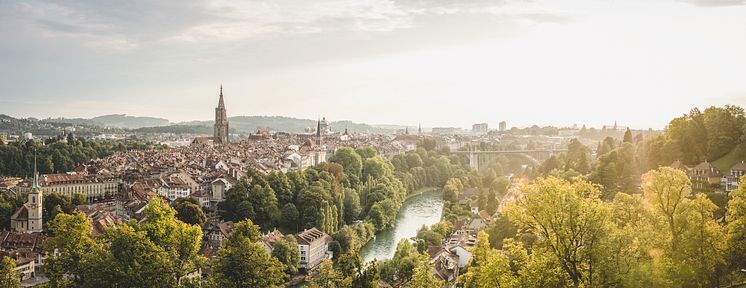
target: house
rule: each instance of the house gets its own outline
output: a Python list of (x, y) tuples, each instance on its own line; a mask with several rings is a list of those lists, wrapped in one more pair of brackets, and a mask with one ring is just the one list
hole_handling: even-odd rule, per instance
[(467, 230), (476, 231), (482, 230), (488, 226), (482, 219), (483, 218), (474, 218), (467, 227)]
[(691, 173), (690, 168), (683, 164), (680, 160), (676, 160), (669, 166), (672, 168), (684, 171), (685, 173), (689, 174)]
[(331, 253), (328, 248), (328, 244), (332, 241), (332, 237), (316, 228), (312, 228), (303, 231), (295, 236), (298, 243), (301, 258), (300, 261), (299, 268), (309, 271), (314, 269), (321, 263), (323, 259), (332, 257)]
[(211, 189), (210, 202), (220, 202), (225, 200), (225, 193), (235, 184), (235, 180), (229, 177), (223, 177), (215, 179), (211, 183)]
[(179, 177), (172, 176), (165, 179), (161, 179), (162, 183), (158, 190), (159, 195), (171, 201), (181, 198), (189, 197), (192, 192), (190, 185)]
[(262, 245), (265, 250), (269, 254), (271, 254), (275, 243), (284, 237), (284, 235), (279, 231), (275, 229), (274, 230), (262, 236), (262, 239), (261, 239), (257, 242)]
[(459, 268), (458, 264), (459, 260), (457, 255), (451, 252), (442, 246), (432, 246), (428, 248), (427, 252), (429, 256), (429, 261), (432, 266), (432, 273), (437, 278), (448, 283), (455, 281), (459, 274)]
[(464, 268), (468, 264), (472, 257), (472, 252), (469, 251), (469, 250), (462, 246), (455, 246), (451, 248), (448, 250), (452, 253), (457, 255), (457, 260), (458, 258), (457, 264), (459, 268)]
[(738, 189), (739, 182), (742, 176), (746, 174), (746, 164), (743, 160), (731, 167), (728, 174), (723, 176), (725, 191), (728, 192)]
[(694, 167), (690, 176), (694, 190), (702, 190), (709, 189), (713, 185), (717, 185), (721, 183), (721, 172), (717, 169), (709, 162), (705, 161)]
[(210, 219), (214, 221), (208, 221), (208, 222), (203, 230), (208, 242), (209, 246), (214, 247), (222, 247), (222, 242), (232, 234), (234, 223), (231, 221), (218, 222)]
[(36, 276), (36, 269), (43, 265), (44, 258), (42, 248), (42, 243), (45, 238), (44, 233), (26, 233), (3, 231), (0, 234), (0, 258), (7, 256), (14, 259), (16, 263), (15, 271), (19, 274), (20, 280), (26, 280)]

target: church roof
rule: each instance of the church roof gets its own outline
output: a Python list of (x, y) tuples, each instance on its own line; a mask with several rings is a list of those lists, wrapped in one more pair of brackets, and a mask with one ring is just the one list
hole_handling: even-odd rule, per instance
[(19, 208), (11, 217), (12, 220), (19, 221), (23, 221), (28, 220), (28, 211), (29, 209), (28, 204), (25, 204)]

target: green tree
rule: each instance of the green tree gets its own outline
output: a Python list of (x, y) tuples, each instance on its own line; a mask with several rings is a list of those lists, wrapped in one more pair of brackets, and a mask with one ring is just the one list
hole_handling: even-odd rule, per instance
[(169, 257), (170, 270), (175, 279), (180, 279), (184, 276), (197, 270), (206, 260), (199, 252), (203, 236), (201, 227), (194, 225), (190, 225), (175, 218), (176, 211), (172, 208), (164, 201), (158, 198), (151, 200), (145, 210), (145, 220), (138, 224), (136, 228), (139, 231), (144, 231), (150, 240), (156, 245), (162, 248), (168, 253)]
[(271, 255), (279, 260), (283, 264), (286, 266), (285, 274), (292, 275), (298, 272), (298, 266), (300, 262), (300, 253), (297, 241), (293, 235), (287, 235), (281, 239), (274, 244), (273, 249)]
[(180, 198), (174, 201), (173, 207), (176, 211), (176, 217), (180, 220), (188, 224), (192, 225), (196, 225), (202, 227), (207, 220), (207, 217), (199, 203), (197, 199), (193, 197), (188, 198)]
[(355, 150), (355, 152), (360, 156), (363, 161), (378, 155), (378, 152), (371, 147), (362, 147)]
[(496, 287), (518, 287), (518, 280), (514, 277), (507, 257), (496, 250), (491, 248), (489, 243), (488, 236), (484, 231), (480, 231), (477, 236), (477, 246), (474, 248), (472, 262), (466, 273), (459, 276), (458, 282), (467, 287), (481, 288)]
[(363, 165), (362, 176), (363, 181), (367, 181), (384, 177), (392, 177), (394, 169), (393, 166), (387, 159), (380, 156), (374, 156), (376, 157), (366, 158)]
[(728, 206), (726, 218), (727, 226), (727, 234), (728, 258), (731, 267), (737, 270), (746, 269), (746, 177), (741, 177), (738, 189), (730, 193), (730, 199), (727, 204)]
[[(438, 279), (432, 274), (432, 266), (429, 262), (429, 258), (425, 255), (421, 255), (417, 257), (416, 267), (414, 267), (413, 274), (409, 283), (409, 287), (443, 287), (445, 284), (445, 282)], [(494, 287), (500, 287), (498, 286), (491, 286)]]
[(691, 183), (687, 175), (680, 170), (668, 167), (663, 167), (647, 172), (643, 177), (643, 194), (647, 201), (653, 206), (655, 211), (662, 214), (668, 226), (668, 232), (671, 237), (671, 250), (676, 251), (683, 230), (677, 219), (682, 211), (682, 204), (691, 193)]
[(347, 147), (344, 147), (337, 149), (333, 156), (329, 158), (329, 162), (337, 163), (343, 166), (345, 175), (348, 175), (357, 179), (351, 184), (356, 185), (362, 175), (362, 157), (356, 152), (351, 148)]
[(5, 256), (2, 258), (2, 262), (0, 262), (0, 287), (15, 288), (20, 287), (20, 283), (18, 274), (15, 270), (16, 266), (16, 262), (10, 257)]
[(103, 239), (107, 249), (97, 257), (99, 262), (98, 269), (95, 277), (99, 286), (124, 287), (175, 287), (177, 283), (171, 272), (168, 253), (162, 248), (154, 244), (143, 231), (137, 231), (126, 224), (113, 229), (107, 230)]
[(293, 203), (287, 203), (282, 209), (281, 215), (282, 225), (286, 226), (287, 227), (293, 227), (297, 228), (297, 222), (299, 217), (299, 213), (296, 207)]
[(726, 239), (722, 229), (711, 216), (717, 207), (704, 195), (700, 194), (692, 200), (687, 200), (683, 209), (682, 233), (679, 245), (679, 251), (674, 251), (674, 259), (680, 268), (687, 268), (677, 270), (676, 278), (681, 286), (702, 287), (718, 287), (725, 267)]
[(287, 267), (278, 260), (270, 256), (261, 245), (255, 242), (260, 238), (259, 228), (248, 219), (235, 224), (233, 233), (219, 250), (212, 264), (212, 272), (209, 282), (214, 287), (238, 288), (243, 287), (280, 287), (286, 278), (284, 271)]
[(344, 197), (344, 221), (349, 224), (356, 220), (358, 220), (361, 213), (362, 209), (360, 201), (360, 197), (356, 190), (352, 189), (346, 189)]
[(599, 264), (599, 246), (604, 240), (607, 230), (608, 209), (598, 197), (600, 193), (597, 187), (583, 180), (578, 180), (572, 183), (555, 178), (551, 177), (545, 179), (539, 178), (532, 183), (521, 187), (515, 206), (508, 210), (509, 218), (514, 219), (524, 227), (531, 229), (537, 234), (541, 242), (558, 259), (561, 266), (573, 283), (574, 288), (584, 285), (594, 286), (594, 276), (590, 274)]
[(279, 171), (273, 171), (268, 174), (266, 178), (271, 188), (274, 192), (276, 196), (278, 202), (278, 206), (282, 206), (288, 203), (293, 203), (295, 199), (295, 195), (293, 191), (291, 182), (286, 174)]
[(93, 270), (96, 256), (101, 254), (102, 246), (90, 237), (92, 227), (89, 219), (82, 213), (75, 214), (59, 214), (49, 223), (49, 229), (53, 236), (44, 240), (43, 246), (45, 251), (55, 251), (56, 253), (47, 253), (47, 258), (44, 269), (52, 287), (91, 287), (91, 274)]
[(311, 287), (336, 288), (351, 287), (350, 283), (345, 283), (345, 279), (343, 275), (334, 269), (332, 261), (328, 259), (324, 259), (321, 263), (318, 273), (314, 277), (309, 276), (307, 277), (309, 282), (311, 282)]
[(631, 130), (628, 128), (627, 128), (624, 134), (623, 139), (623, 143), (631, 143), (633, 142), (633, 138)]

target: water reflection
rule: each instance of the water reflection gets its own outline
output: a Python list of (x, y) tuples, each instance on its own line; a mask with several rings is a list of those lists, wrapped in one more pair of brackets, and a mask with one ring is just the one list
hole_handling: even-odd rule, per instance
[(416, 236), (417, 229), (424, 225), (431, 225), (440, 221), (443, 205), (441, 189), (428, 191), (413, 197), (404, 202), (397, 217), (396, 227), (382, 231), (376, 235), (376, 239), (367, 243), (361, 250), (361, 256), (365, 262), (375, 259), (381, 260), (386, 259), (390, 259), (395, 253), (397, 243), (402, 239), (410, 238)]

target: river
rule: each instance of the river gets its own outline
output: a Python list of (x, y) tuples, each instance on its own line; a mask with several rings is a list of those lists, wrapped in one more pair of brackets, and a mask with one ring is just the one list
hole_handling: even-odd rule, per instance
[(400, 240), (410, 238), (416, 236), (417, 231), (423, 224), (428, 226), (439, 222), (441, 218), (443, 205), (442, 194), (442, 189), (435, 189), (423, 193), (419, 195), (411, 197), (404, 202), (397, 216), (396, 225), (392, 228), (379, 232), (374, 240), (369, 241), (361, 250), (361, 256), (366, 263), (374, 259), (381, 260), (392, 258), (395, 253), (396, 247)]

